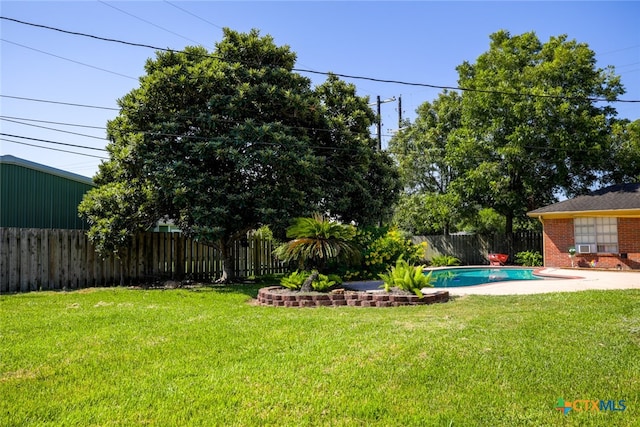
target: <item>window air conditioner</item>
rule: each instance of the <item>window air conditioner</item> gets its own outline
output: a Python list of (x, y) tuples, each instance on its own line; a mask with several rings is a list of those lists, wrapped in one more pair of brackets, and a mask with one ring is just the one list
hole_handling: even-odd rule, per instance
[(577, 245), (577, 252), (583, 254), (587, 254), (592, 252), (591, 249), (591, 245), (587, 244), (583, 244), (581, 245)]

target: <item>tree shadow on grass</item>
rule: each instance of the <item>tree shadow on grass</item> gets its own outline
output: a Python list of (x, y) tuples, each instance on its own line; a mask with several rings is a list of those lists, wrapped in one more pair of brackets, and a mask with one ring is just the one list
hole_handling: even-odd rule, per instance
[(227, 283), (223, 283), (193, 280), (188, 279), (183, 281), (165, 280), (156, 280), (141, 284), (134, 285), (127, 287), (131, 289), (158, 290), (169, 290), (180, 289), (192, 292), (207, 292), (244, 294), (256, 300), (259, 290), (264, 287), (279, 285), (281, 275), (269, 275), (264, 277), (252, 278), (240, 278), (233, 282)]
[(266, 277), (252, 278), (241, 278), (234, 282), (228, 283), (198, 283), (191, 287), (187, 286), (183, 286), (183, 288), (190, 289), (194, 291), (201, 291), (205, 290), (214, 291), (218, 293), (228, 293), (245, 294), (253, 299), (257, 298), (259, 290), (264, 287), (279, 285), (281, 279), (277, 276), (264, 276)]
[[(264, 287), (267, 285), (252, 283), (233, 283), (229, 284), (207, 284), (199, 289), (205, 288), (220, 294), (243, 294), (249, 296), (253, 299), (256, 299), (260, 288)], [(194, 289), (194, 291), (198, 291), (198, 289)]]

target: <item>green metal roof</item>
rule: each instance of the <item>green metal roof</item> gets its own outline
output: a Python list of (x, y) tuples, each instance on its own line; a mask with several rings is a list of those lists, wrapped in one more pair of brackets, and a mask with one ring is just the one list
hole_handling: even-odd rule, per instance
[(84, 229), (89, 227), (79, 218), (77, 208), (85, 193), (95, 186), (90, 178), (8, 155), (0, 156), (0, 227), (35, 228)]
[(11, 164), (43, 172), (52, 175), (58, 176), (67, 179), (94, 186), (92, 178), (87, 177), (59, 169), (33, 162), (10, 155), (0, 156), (0, 164)]

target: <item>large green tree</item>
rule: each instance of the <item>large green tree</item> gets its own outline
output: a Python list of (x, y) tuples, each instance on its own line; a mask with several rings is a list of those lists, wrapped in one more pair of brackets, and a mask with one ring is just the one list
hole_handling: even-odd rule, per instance
[[(418, 189), (421, 193), (457, 195), (449, 199), (456, 204), (451, 210), (467, 220), (480, 209), (491, 208), (505, 217), (505, 232), (511, 233), (517, 218), (524, 218), (527, 211), (555, 201), (560, 193), (572, 197), (609, 178), (617, 179), (611, 174), (615, 141), (624, 150), (632, 150), (633, 128), (619, 128), (619, 138), (612, 138), (616, 112), (609, 102), (625, 92), (619, 78), (610, 67), (598, 69), (593, 51), (585, 44), (570, 40), (564, 35), (551, 38), (543, 44), (533, 32), (512, 37), (507, 31), (498, 31), (490, 36), (490, 49), (478, 57), (475, 63), (465, 62), (457, 68), (462, 95), (457, 97), (445, 92), (433, 104), (425, 103), (418, 111), (418, 117), (408, 133), (401, 133), (393, 142), (394, 151), (410, 190)], [(618, 176), (628, 174), (635, 169), (632, 161), (627, 161), (627, 169), (618, 168)]]
[[(293, 72), (296, 55), (286, 46), (276, 46), (270, 36), (261, 37), (257, 30), (242, 34), (225, 28), (223, 39), (212, 53), (201, 47), (188, 47), (180, 52), (157, 52), (155, 59), (149, 59), (139, 86), (119, 100), (120, 115), (108, 123), (110, 160), (102, 164), (95, 180), (99, 187), (88, 194), (79, 209), (90, 224), (89, 235), (102, 251), (118, 251), (130, 234), (149, 227), (162, 217), (173, 219), (185, 234), (218, 248), (224, 259), (224, 281), (233, 279), (231, 244), (249, 230), (266, 224), (283, 233), (291, 218), (309, 215), (320, 208), (330, 214), (334, 209), (342, 214), (350, 210), (349, 201), (337, 200), (334, 185), (360, 179), (359, 166), (345, 174), (333, 166), (345, 164), (344, 157), (357, 164), (361, 155), (367, 165), (375, 155), (364, 133), (370, 110), (364, 101), (354, 98), (354, 106), (344, 108), (344, 124), (328, 117), (327, 112), (341, 108), (340, 102), (350, 98), (350, 91), (334, 78), (325, 87), (336, 87), (335, 93), (314, 92), (309, 79)], [(328, 135), (336, 135), (336, 141), (329, 140)], [(359, 202), (353, 199), (351, 205), (356, 208)], [(349, 123), (351, 117), (359, 119)]]
[(611, 127), (615, 120), (615, 109), (608, 104), (595, 101), (601, 99), (612, 101), (624, 92), (619, 77), (614, 74), (613, 68), (597, 68), (595, 54), (586, 44), (567, 39), (566, 35), (551, 38), (543, 44), (533, 32), (512, 36), (505, 30), (490, 35), (490, 49), (478, 57), (475, 63), (465, 62), (457, 68), (459, 75), (459, 86), (465, 89), (462, 102), (461, 128), (447, 155), (450, 164), (461, 172), (452, 185), (463, 198), (494, 209), (506, 217), (506, 233), (512, 232), (514, 218), (524, 215), (526, 211), (554, 201), (559, 193), (573, 195), (584, 191), (601, 179), (611, 142)]

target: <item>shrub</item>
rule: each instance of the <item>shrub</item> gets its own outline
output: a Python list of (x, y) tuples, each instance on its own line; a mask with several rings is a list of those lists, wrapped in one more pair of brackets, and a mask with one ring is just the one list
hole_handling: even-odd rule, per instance
[(327, 275), (319, 274), (317, 279), (312, 283), (312, 286), (315, 291), (321, 292), (325, 292), (331, 289), (336, 283), (336, 281), (330, 279)]
[(432, 257), (431, 262), (431, 266), (435, 267), (450, 266), (457, 266), (461, 264), (461, 262), (458, 258), (448, 255), (440, 255)]
[(422, 264), (417, 266), (410, 264), (405, 260), (400, 257), (396, 262), (395, 266), (385, 273), (380, 273), (379, 276), (384, 282), (384, 288), (388, 293), (394, 287), (406, 291), (411, 292), (420, 297), (424, 296), (420, 290), (425, 287), (433, 287), (431, 273), (424, 275)]
[(329, 280), (335, 282), (336, 285), (342, 285), (343, 281), (341, 277), (339, 275), (333, 274), (329, 274), (327, 275)]
[[(301, 271), (297, 270), (286, 276), (281, 279), (280, 284), (285, 287), (292, 290), (300, 290), (304, 282), (312, 273), (308, 271)], [(319, 273), (317, 279), (312, 282), (312, 289), (319, 292), (324, 292), (328, 290), (337, 283), (341, 283), (341, 279), (333, 274), (331, 277)]]
[(419, 262), (424, 256), (424, 245), (415, 245), (397, 229), (390, 229), (386, 227), (359, 229), (356, 237), (357, 242), (362, 249), (362, 259), (360, 265), (351, 265), (347, 267), (342, 275), (345, 280), (364, 279), (370, 279), (378, 277), (379, 274), (384, 272), (394, 265), (397, 259), (401, 257), (411, 263)]
[(285, 287), (289, 289), (295, 290), (299, 290), (304, 282), (304, 280), (311, 274), (307, 271), (301, 271), (297, 270), (286, 276), (285, 276), (280, 280), (280, 284)]
[(515, 262), (520, 265), (525, 266), (530, 266), (534, 267), (543, 265), (543, 258), (541, 254), (537, 251), (523, 251), (515, 254)]

